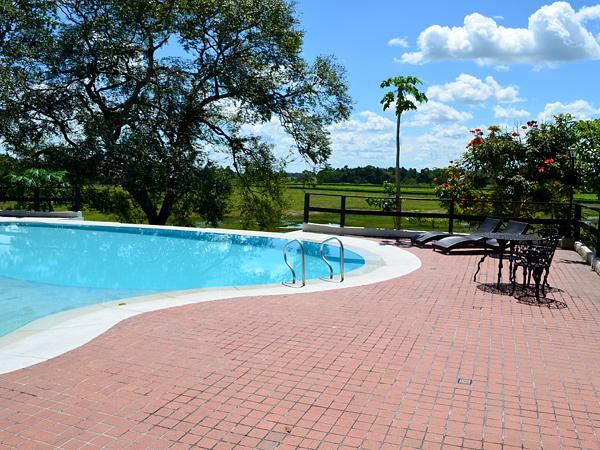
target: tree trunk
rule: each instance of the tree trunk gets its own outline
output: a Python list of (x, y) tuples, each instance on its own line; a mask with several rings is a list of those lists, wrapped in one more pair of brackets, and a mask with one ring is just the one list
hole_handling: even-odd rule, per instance
[(177, 198), (176, 194), (171, 191), (166, 192), (163, 198), (160, 210), (158, 213), (156, 208), (146, 190), (133, 190), (127, 189), (143, 210), (147, 217), (148, 223), (154, 225), (165, 225), (172, 212), (173, 206)]
[(396, 130), (396, 149), (395, 172), (395, 177), (396, 193), (395, 195), (397, 204), (399, 202), (400, 194), (400, 172), (399, 174), (400, 166), (400, 130), (401, 116), (400, 113), (397, 117)]
[[(401, 114), (398, 114), (397, 118), (396, 129), (396, 149), (395, 172), (395, 183), (396, 187), (395, 192), (395, 208), (396, 212), (401, 212), (401, 205), (400, 172), (400, 134)], [(401, 217), (395, 215), (394, 220), (394, 226), (397, 230), (401, 228)]]
[(157, 220), (159, 223), (156, 224), (162, 225), (166, 224), (167, 220), (171, 213), (174, 202), (175, 204), (176, 196), (173, 191), (169, 190), (164, 196), (160, 211)]
[(157, 214), (156, 209), (149, 196), (146, 190), (134, 189), (130, 189), (126, 188), (140, 206), (146, 215), (148, 220), (148, 224), (158, 225), (162, 225), (166, 222), (166, 218), (164, 223), (160, 223), (159, 215)]

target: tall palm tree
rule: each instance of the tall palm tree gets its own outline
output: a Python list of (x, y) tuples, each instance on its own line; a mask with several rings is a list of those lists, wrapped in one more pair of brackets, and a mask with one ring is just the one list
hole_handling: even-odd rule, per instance
[(404, 112), (417, 109), (415, 102), (420, 103), (429, 101), (424, 93), (418, 90), (417, 85), (423, 84), (419, 79), (413, 76), (399, 76), (389, 78), (381, 83), (380, 88), (386, 88), (392, 86), (394, 90), (387, 92), (380, 103), (383, 105), (383, 110), (387, 110), (390, 106), (395, 105), (396, 123), (396, 151), (395, 174), (395, 182), (396, 188), (395, 192), (396, 206), (399, 209), (400, 193), (400, 132), (401, 116)]

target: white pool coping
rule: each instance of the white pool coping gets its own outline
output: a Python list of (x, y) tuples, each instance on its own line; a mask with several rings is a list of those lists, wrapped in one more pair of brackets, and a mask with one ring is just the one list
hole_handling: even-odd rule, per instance
[[(58, 313), (38, 319), (0, 338), (0, 374), (27, 367), (51, 359), (85, 344), (123, 320), (146, 312), (203, 302), (243, 297), (300, 294), (361, 286), (399, 277), (418, 269), (421, 265), (420, 259), (408, 251), (374, 241), (344, 236), (337, 236), (346, 247), (359, 253), (365, 260), (365, 266), (346, 274), (345, 281), (341, 283), (319, 280), (307, 280), (305, 287), (290, 287), (279, 284), (230, 287), (208, 288), (169, 292), (116, 300)], [(323, 234), (295, 231), (288, 233), (259, 232), (255, 231), (164, 226), (163, 229), (249, 235), (320, 242), (333, 236)], [(55, 224), (99, 226), (157, 228), (149, 225), (130, 224), (52, 219), (17, 219), (1, 218), (0, 222), (30, 223), (35, 222)]]

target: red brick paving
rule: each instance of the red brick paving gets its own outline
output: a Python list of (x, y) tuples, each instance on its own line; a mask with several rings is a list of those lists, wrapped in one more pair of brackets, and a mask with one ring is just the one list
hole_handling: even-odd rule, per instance
[[(0, 377), (0, 448), (202, 448), (223, 449), (352, 448), (381, 449), (414, 448), (435, 449), (600, 448), (600, 278), (589, 270), (574, 252), (558, 251), (550, 282), (558, 289), (549, 295), (566, 303), (564, 310), (520, 304), (513, 297), (487, 292), (470, 280), (478, 256), (443, 256), (426, 249), (410, 249), (424, 261), (421, 269), (407, 276), (368, 286), (318, 293), (218, 301), (153, 312), (126, 320), (86, 345), (50, 361)], [(480, 280), (494, 282), (494, 261), (485, 266)], [(471, 379), (472, 385), (457, 384), (458, 378)]]

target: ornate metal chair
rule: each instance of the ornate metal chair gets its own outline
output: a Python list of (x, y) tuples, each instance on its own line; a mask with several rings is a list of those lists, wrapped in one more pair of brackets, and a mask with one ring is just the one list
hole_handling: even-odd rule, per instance
[(516, 289), (517, 270), (521, 266), (523, 273), (523, 291), (529, 286), (532, 278), (535, 284), (535, 293), (536, 301), (540, 303), (540, 288), (541, 286), (542, 296), (546, 296), (545, 287), (550, 287), (548, 283), (548, 277), (550, 268), (559, 240), (560, 235), (556, 229), (546, 229), (540, 231), (541, 240), (533, 243), (523, 244), (519, 244), (515, 250), (515, 258), (513, 262), (512, 285), (512, 295)]

